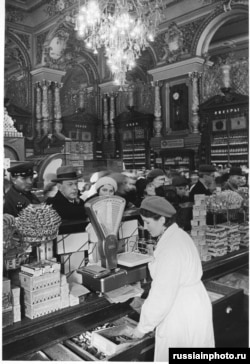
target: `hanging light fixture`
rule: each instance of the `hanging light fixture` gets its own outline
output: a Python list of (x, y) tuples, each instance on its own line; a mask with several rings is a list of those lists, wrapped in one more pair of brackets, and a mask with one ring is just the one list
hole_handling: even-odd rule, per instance
[(84, 4), (79, 7), (79, 12), (75, 21), (75, 29), (80, 37), (84, 39), (87, 47), (93, 49), (94, 53), (97, 53), (99, 48), (104, 47), (108, 65), (114, 77), (115, 83), (123, 85), (126, 80), (126, 72), (131, 69), (136, 65), (136, 61), (140, 56), (142, 51), (146, 49), (150, 41), (154, 41), (159, 24), (163, 19), (163, 0), (84, 0)]

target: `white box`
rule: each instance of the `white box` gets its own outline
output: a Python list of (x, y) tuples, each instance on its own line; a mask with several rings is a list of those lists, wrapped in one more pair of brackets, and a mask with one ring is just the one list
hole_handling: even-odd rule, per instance
[(89, 239), (88, 234), (87, 232), (82, 232), (80, 233), (71, 234), (67, 235), (58, 235), (57, 240), (57, 254), (66, 254), (75, 252), (88, 250), (88, 243)]
[(17, 306), (20, 305), (20, 287), (18, 286), (13, 286), (11, 287), (12, 293), (12, 304), (13, 306)]
[(85, 260), (86, 258), (85, 251), (81, 251), (73, 253), (69, 254), (66, 254), (60, 255), (61, 265), (61, 267), (63, 274), (67, 274), (86, 265), (86, 261)]
[(24, 302), (30, 305), (32, 305), (47, 301), (53, 299), (57, 297), (60, 297), (61, 290), (59, 289), (61, 288), (59, 284), (58, 285), (50, 287), (47, 287), (43, 289), (40, 289), (36, 291), (30, 291), (24, 290)]
[(60, 285), (60, 271), (56, 271), (51, 273), (47, 273), (41, 276), (35, 277), (34, 277), (27, 273), (20, 272), (19, 274), (20, 284), (25, 290), (32, 291), (38, 290), (44, 288), (53, 286), (58, 285)]
[(121, 222), (121, 225), (118, 232), (118, 239), (122, 239), (131, 237), (132, 236), (138, 236), (138, 220), (133, 220), (129, 221)]
[(17, 322), (21, 321), (21, 306), (19, 305), (15, 305), (17, 306), (13, 306), (13, 322)]
[(61, 299), (62, 298), (58, 297), (51, 300), (45, 301), (47, 302), (42, 302), (34, 305), (30, 305), (26, 303), (24, 303), (25, 309), (25, 316), (31, 318), (29, 319), (33, 319), (51, 313), (60, 309), (61, 307)]
[[(92, 332), (91, 341), (91, 346), (95, 347), (100, 351), (107, 355), (113, 355), (116, 353), (124, 350), (131, 346), (135, 345), (135, 340), (130, 340), (126, 343), (117, 344), (112, 341), (111, 338), (115, 338), (121, 334), (126, 336), (126, 332), (129, 332), (129, 324), (125, 324), (117, 326), (110, 328)], [(134, 328), (135, 327), (131, 325), (131, 327), (133, 327)]]

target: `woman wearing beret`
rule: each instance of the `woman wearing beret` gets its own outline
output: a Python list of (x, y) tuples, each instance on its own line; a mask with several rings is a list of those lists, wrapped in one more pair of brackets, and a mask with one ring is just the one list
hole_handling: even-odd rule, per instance
[(173, 347), (214, 347), (214, 337), (212, 317), (212, 306), (207, 292), (201, 280), (202, 274), (202, 267), (197, 248), (189, 235), (174, 223), (175, 208), (165, 199), (158, 196), (151, 196), (143, 200), (140, 211), (145, 227), (153, 237), (159, 237), (154, 254), (154, 260), (148, 265), (152, 279), (151, 288), (147, 298), (142, 306), (139, 323), (130, 333), (133, 338), (141, 338), (147, 333), (156, 329), (155, 338), (155, 348), (154, 361), (168, 362), (168, 348)]

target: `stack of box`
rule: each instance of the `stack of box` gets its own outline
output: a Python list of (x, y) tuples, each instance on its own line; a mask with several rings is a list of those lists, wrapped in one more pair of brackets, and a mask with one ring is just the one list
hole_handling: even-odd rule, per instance
[(21, 321), (21, 313), (20, 296), (20, 287), (18, 286), (14, 286), (14, 284), (11, 288), (12, 292), (12, 296), (13, 314), (13, 323)]
[(208, 246), (208, 251), (213, 257), (222, 256), (226, 254), (227, 254), (228, 246), (228, 241), (227, 232), (225, 228), (226, 227), (221, 227), (217, 225), (213, 226), (207, 226), (206, 235), (206, 242)]
[(250, 223), (246, 222), (239, 225), (240, 241), (240, 246), (248, 248), (249, 246), (249, 224)]
[(69, 307), (70, 303), (69, 298), (69, 284), (67, 283), (67, 279), (66, 275), (62, 274), (61, 273), (60, 288), (60, 295), (61, 305), (61, 309), (68, 307)]
[(13, 309), (12, 305), (11, 288), (11, 281), (5, 277), (3, 277), (2, 286), (2, 327), (5, 327), (10, 325), (13, 324)]
[(61, 300), (60, 296), (61, 292), (60, 280), (60, 264), (52, 261), (44, 261), (44, 262), (21, 266), (21, 271), (19, 274), (20, 284), (24, 292), (24, 298), (25, 316), (33, 319), (47, 314), (60, 309), (61, 307)]
[(211, 259), (211, 256), (208, 251), (208, 247), (206, 243), (206, 204), (205, 195), (195, 195), (194, 197), (193, 214), (193, 218), (191, 221), (191, 235), (194, 242), (198, 250), (200, 257), (202, 261), (207, 261)]
[(223, 227), (226, 229), (228, 242), (228, 252), (232, 252), (240, 249), (241, 236), (240, 238), (239, 224), (238, 223), (226, 222), (228, 223), (220, 224), (217, 226)]

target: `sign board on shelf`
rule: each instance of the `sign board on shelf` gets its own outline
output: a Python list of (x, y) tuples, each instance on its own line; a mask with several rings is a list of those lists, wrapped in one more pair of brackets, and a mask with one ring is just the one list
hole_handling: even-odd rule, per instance
[(176, 148), (180, 148), (184, 147), (184, 139), (172, 139), (170, 140), (162, 140), (161, 143), (161, 148), (164, 149)]

